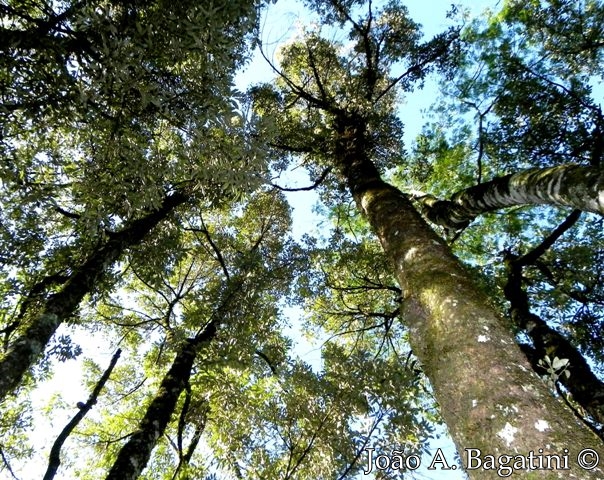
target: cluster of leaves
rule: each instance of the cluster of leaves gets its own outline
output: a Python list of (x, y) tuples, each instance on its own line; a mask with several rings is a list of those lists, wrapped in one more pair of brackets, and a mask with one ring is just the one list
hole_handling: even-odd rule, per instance
[(252, 177), (247, 167), (263, 171), (253, 143), (244, 141), (246, 125), (231, 121), (240, 115), (234, 108), (230, 86), (233, 73), (246, 57), (246, 37), (252, 33), (258, 16), (253, 2), (235, 2), (224, 8), (204, 8), (191, 1), (173, 5), (168, 2), (59, 2), (53, 10), (43, 2), (11, 2), (2, 8), (3, 20), (2, 34), (8, 40), (2, 43), (1, 166), (0, 257), (11, 267), (3, 270), (5, 313), (29, 302), (28, 308), (60, 286), (85, 258), (106, 240), (107, 234), (158, 208), (169, 193), (185, 189), (210, 203), (248, 189)]

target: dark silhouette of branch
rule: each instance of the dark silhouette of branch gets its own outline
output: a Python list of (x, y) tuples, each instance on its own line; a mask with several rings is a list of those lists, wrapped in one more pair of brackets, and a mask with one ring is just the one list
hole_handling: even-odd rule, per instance
[(309, 191), (314, 189), (318, 187), (324, 180), (331, 171), (332, 169), (331, 167), (327, 167), (322, 173), (318, 179), (312, 185), (307, 187), (291, 188), (282, 187), (275, 184), (271, 184), (271, 186), (278, 189), (282, 191), (292, 192), (301, 191)]
[(319, 434), (324, 427), (331, 414), (331, 406), (321, 419), (317, 427), (314, 431), (306, 445), (297, 459), (294, 464), (294, 456), (297, 444), (292, 442), (289, 449), (290, 451), (284, 479), (289, 479), (294, 478), (295, 473), (312, 450), (315, 442)]
[(183, 440), (184, 430), (186, 426), (186, 418), (189, 412), (191, 404), (191, 389), (190, 384), (187, 380), (185, 388), (185, 400), (180, 415), (178, 423), (177, 442), (176, 448), (178, 453), (179, 461), (171, 480), (176, 480), (183, 466), (189, 463), (192, 456), (200, 440), (202, 434), (205, 429), (205, 426), (207, 418), (207, 413), (209, 409), (206, 404), (203, 416), (203, 423), (196, 426), (191, 442), (188, 447), (186, 453), (183, 454)]
[(262, 56), (276, 74), (286, 82), (293, 92), (313, 106), (324, 109), (327, 111), (333, 111), (334, 109), (331, 104), (315, 97), (302, 87), (301, 87), (296, 84), (280, 70), (268, 58), (261, 47), (259, 50)]
[(190, 227), (184, 229), (187, 231), (202, 233), (210, 245), (222, 269), (226, 279), (228, 280), (230, 279), (230, 275), (223, 256), (220, 250), (216, 244), (213, 240), (202, 219), (201, 218), (202, 228), (196, 228)]
[(525, 266), (534, 264), (548, 249), (552, 247), (557, 240), (577, 222), (581, 215), (581, 210), (573, 210), (562, 223), (555, 228), (550, 235), (549, 235), (536, 247), (526, 254), (516, 259), (515, 262), (520, 266)]
[(11, 475), (15, 480), (19, 480), (19, 479), (14, 473), (1, 447), (0, 450), (0, 455), (4, 464), (4, 465)]
[(36, 360), (61, 324), (71, 316), (78, 307), (83, 298), (93, 290), (101, 279), (106, 275), (107, 271), (128, 249), (140, 244), (147, 235), (159, 224), (171, 215), (175, 209), (189, 200), (191, 196), (183, 190), (165, 196), (159, 207), (145, 211), (143, 216), (127, 222), (123, 228), (114, 232), (106, 232), (106, 237), (99, 241), (98, 245), (79, 266), (74, 267), (67, 280), (61, 283), (61, 288), (45, 299), (19, 338), (13, 341), (4, 357), (0, 361), (0, 398), (4, 398), (18, 387), (27, 370)]
[(354, 467), (357, 463), (362, 454), (365, 450), (374, 432), (378, 427), (380, 423), (386, 415), (387, 411), (381, 408), (379, 413), (376, 419), (373, 423), (361, 446), (357, 450), (356, 454), (352, 460), (348, 465), (344, 471), (338, 478), (338, 480), (344, 480)]
[(374, 103), (376, 103), (382, 98), (402, 80), (414, 74), (418, 74), (422, 72), (426, 66), (436, 61), (444, 55), (446, 54), (450, 47), (459, 37), (459, 31), (453, 31), (452, 34), (444, 45), (434, 51), (429, 55), (424, 58), (422, 58), (416, 63), (411, 66), (403, 73), (390, 82), (390, 84), (376, 96)]
[(261, 351), (259, 350), (255, 350), (255, 354), (264, 360), (269, 367), (273, 375), (277, 375), (277, 372), (276, 368), (273, 364), (269, 357)]
[(66, 217), (77, 220), (81, 218), (81, 215), (79, 214), (68, 211), (59, 206), (55, 206), (54, 210)]
[(121, 349), (118, 349), (113, 356), (109, 365), (94, 388), (86, 403), (78, 403), (79, 410), (69, 423), (64, 428), (60, 433), (54, 443), (50, 451), (48, 468), (42, 480), (52, 480), (55, 476), (61, 462), (60, 453), (62, 446), (75, 427), (79, 424), (89, 410), (97, 403), (97, 399), (100, 393), (112, 372), (121, 354)]
[[(532, 265), (549, 249), (560, 236), (573, 226), (579, 217), (578, 211), (574, 211), (558, 227), (535, 248), (523, 256), (518, 256), (506, 251), (507, 280), (504, 289), (504, 295), (510, 303), (510, 315), (516, 326), (528, 334), (533, 343), (533, 352), (527, 356), (533, 367), (538, 373), (544, 371), (535, 360), (543, 359), (546, 355), (551, 358), (567, 359), (569, 376), (561, 375), (558, 380), (571, 394), (574, 400), (598, 423), (604, 423), (604, 382), (600, 381), (593, 372), (583, 356), (567, 338), (551, 327), (539, 316), (530, 311), (529, 297), (523, 286), (523, 278), (522, 271), (525, 266)], [(526, 355), (527, 350), (523, 349)]]

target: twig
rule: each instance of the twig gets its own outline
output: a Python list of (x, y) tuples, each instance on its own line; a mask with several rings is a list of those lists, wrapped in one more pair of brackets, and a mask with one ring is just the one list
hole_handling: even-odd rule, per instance
[(320, 185), (333, 168), (329, 167), (324, 170), (319, 178), (312, 185), (307, 187), (291, 188), (282, 187), (275, 184), (270, 185), (282, 191), (292, 192), (303, 191), (309, 191), (314, 189)]

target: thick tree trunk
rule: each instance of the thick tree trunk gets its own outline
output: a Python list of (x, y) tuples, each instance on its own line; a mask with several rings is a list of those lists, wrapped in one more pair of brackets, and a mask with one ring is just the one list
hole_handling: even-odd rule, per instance
[(157, 394), (147, 409), (137, 431), (129, 437), (128, 441), (121, 449), (115, 462), (106, 478), (108, 480), (136, 480), (148, 463), (151, 453), (159, 438), (163, 435), (177, 404), (178, 399), (188, 383), (196, 355), (201, 344), (212, 340), (216, 333), (216, 324), (212, 321), (201, 334), (194, 338), (186, 341), (175, 358), (171, 367), (162, 380)]
[(72, 315), (86, 294), (92, 291), (100, 278), (128, 248), (141, 242), (146, 235), (173, 210), (189, 198), (183, 193), (175, 193), (165, 198), (160, 208), (128, 224), (121, 231), (110, 234), (108, 240), (98, 247), (81, 266), (72, 273), (61, 289), (46, 300), (41, 312), (33, 317), (21, 336), (11, 344), (8, 351), (0, 362), (0, 402), (8, 394), (18, 387), (24, 375), (42, 353), (59, 325)]
[(604, 167), (572, 165), (573, 164), (540, 169), (531, 169), (500, 177), (455, 193), (450, 200), (438, 200), (428, 195), (420, 198), (425, 207), (426, 215), (430, 221), (448, 228), (458, 229), (466, 226), (478, 215), (506, 207), (529, 204), (547, 204), (572, 207), (583, 211), (604, 214)]
[[(447, 246), (430, 228), (402, 193), (381, 180), (379, 173), (364, 151), (365, 143), (363, 125), (348, 118), (335, 127), (339, 136), (336, 159), (359, 209), (367, 218), (393, 265), (405, 297), (402, 310), (403, 318), (409, 329), (411, 345), (431, 383), (443, 417), (466, 466), (475, 466), (476, 462), (468, 465), (469, 449), (478, 449), (482, 455), (523, 455), (526, 459), (530, 452), (564, 456), (568, 455), (570, 470), (533, 472), (522, 470), (515, 471), (515, 478), (569, 478), (603, 478), (603, 470), (585, 471), (576, 464), (577, 456), (583, 448), (594, 448), (603, 459), (604, 450), (599, 439), (573, 416), (547, 389), (539, 377), (535, 374), (517, 345), (509, 326), (491, 305), (488, 296), (481, 291)], [(472, 478), (500, 478), (495, 466), (493, 470), (481, 468), (467, 471)]]

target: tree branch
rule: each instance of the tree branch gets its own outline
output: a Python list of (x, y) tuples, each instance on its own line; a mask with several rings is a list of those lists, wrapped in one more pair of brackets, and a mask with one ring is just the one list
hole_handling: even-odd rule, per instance
[(100, 393), (112, 372), (121, 354), (121, 349), (118, 349), (112, 358), (109, 365), (94, 388), (86, 403), (78, 403), (79, 410), (69, 423), (64, 428), (58, 436), (53, 445), (50, 452), (48, 468), (42, 480), (53, 480), (61, 462), (60, 457), (60, 452), (64, 443), (73, 430), (80, 422), (86, 414), (97, 402), (98, 397)]
[(534, 168), (495, 178), (490, 181), (461, 190), (451, 196), (451, 200), (440, 200), (430, 195), (424, 195), (417, 198), (422, 204), (427, 217), (431, 221), (447, 228), (458, 229), (465, 228), (477, 215), (513, 206), (544, 204), (573, 207), (580, 210), (604, 215), (604, 167), (599, 167), (569, 164), (546, 168)]
[(318, 179), (310, 186), (306, 187), (292, 188), (282, 187), (278, 185), (270, 183), (272, 187), (276, 188), (281, 191), (291, 192), (304, 191), (308, 191), (313, 190), (319, 186), (324, 180), (331, 171), (332, 169), (331, 167), (327, 167), (322, 173)]
[(259, 350), (255, 350), (255, 354), (264, 360), (269, 367), (274, 376), (278, 374), (277, 370), (268, 356), (261, 351)]
[(570, 215), (547, 236), (541, 243), (526, 254), (516, 259), (515, 262), (519, 267), (535, 264), (538, 258), (542, 256), (561, 236), (576, 224), (582, 213), (580, 210), (573, 210)]

